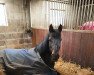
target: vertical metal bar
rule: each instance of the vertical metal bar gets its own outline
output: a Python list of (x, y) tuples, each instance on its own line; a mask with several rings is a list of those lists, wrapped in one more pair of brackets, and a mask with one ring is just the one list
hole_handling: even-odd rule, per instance
[(57, 1), (57, 17), (58, 21), (57, 19), (57, 25), (55, 26), (58, 26), (59, 22), (59, 1)]
[(92, 23), (94, 27), (94, 0), (93, 0), (92, 5), (92, 13), (93, 17), (92, 18)]
[(67, 21), (68, 16), (67, 13), (67, 5), (65, 1), (64, 0), (65, 8), (66, 12), (65, 13), (66, 19), (65, 17), (66, 28), (68, 28)]
[(72, 29), (72, 25), (73, 26), (71, 17), (72, 17), (73, 5), (73, 0), (70, 0), (70, 8), (71, 6), (70, 11), (70, 29)]
[(61, 6), (60, 8), (61, 4), (59, 1), (58, 6), (58, 18), (59, 16), (58, 26), (61, 22), (60, 23), (61, 15), (60, 17), (61, 14), (61, 8), (60, 10)]
[[(50, 7), (50, 3), (49, 0), (47, 2), (47, 14), (48, 12), (47, 17), (48, 21), (48, 25), (50, 25), (50, 9), (49, 11)], [(47, 30), (48, 28), (50, 26), (47, 26)]]
[(60, 1), (60, 11), (61, 9), (60, 14), (60, 23), (61, 25), (63, 20), (62, 17), (63, 17), (62, 14), (63, 13), (62, 10), (62, 3)]
[(47, 23), (46, 12), (46, 0), (43, 0), (44, 4), (43, 2), (44, 12), (45, 10), (44, 15), (44, 17), (43, 17), (45, 21), (46, 22), (43, 22), (44, 27), (46, 30)]
[[(88, 7), (87, 9), (86, 18), (86, 22), (87, 20), (90, 26), (89, 17), (89, 12), (90, 8), (89, 10), (90, 4), (90, 0), (88, 0), (87, 7)], [(87, 21), (86, 24), (87, 26)]]
[(58, 26), (61, 22), (60, 23), (61, 15), (60, 17), (61, 13), (61, 3), (59, 1), (58, 6), (59, 6), (58, 9), (58, 15), (59, 19)]
[(56, 21), (55, 17), (56, 19), (55, 11), (55, 0), (53, 2), (53, 17), (54, 27), (56, 23)]
[(45, 10), (44, 8), (45, 12), (44, 14), (45, 16), (45, 20), (46, 24), (44, 23), (46, 29), (47, 27), (47, 2), (48, 1), (44, 0), (45, 3), (44, 4)]
[(55, 23), (55, 28), (58, 20), (57, 19), (58, 18), (57, 15), (57, 11), (55, 9), (58, 9), (56, 8), (57, 6), (56, 1), (54, 0), (54, 4), (55, 8), (54, 6), (54, 11), (56, 22)]
[(77, 22), (77, 29), (79, 25), (79, 23), (80, 11), (81, 1), (83, 0), (80, 0), (78, 10), (78, 12), (77, 19), (78, 17)]
[(83, 24), (86, 20), (86, 9), (87, 5), (86, 4), (87, 4), (87, 0), (85, 0), (85, 4), (86, 5), (82, 5), (85, 7), (84, 9), (83, 20)]
[(68, 11), (67, 12), (68, 16), (67, 20), (69, 21), (67, 21), (68, 25), (68, 29), (70, 29), (69, 20), (70, 22), (70, 9), (69, 5), (70, 5), (68, 0), (68, 4), (66, 1), (67, 5), (67, 9)]
[(80, 24), (80, 27), (82, 25), (83, 17), (84, 9), (84, 5), (83, 7), (84, 1), (86, 0), (82, 0), (82, 5), (81, 3), (82, 6), (79, 8), (81, 8), (80, 13), (81, 11), (81, 18), (79, 19), (80, 21), (79, 20)]
[(71, 0), (70, 5), (70, 19), (69, 21), (70, 27), (71, 30), (73, 26), (71, 19), (71, 17), (73, 13), (72, 14), (73, 8), (73, 0)]
[(68, 24), (67, 21), (68, 23), (67, 17), (68, 19), (68, 9), (66, 1), (64, 1), (66, 9), (66, 26), (68, 30)]
[(73, 23), (71, 18), (73, 14), (72, 11), (73, 13), (73, 4), (74, 2), (73, 1), (75, 0), (71, 0), (71, 10), (70, 14), (71, 12), (70, 17), (70, 21), (71, 29), (73, 29)]
[(93, 11), (92, 12), (93, 8), (94, 4), (93, 5), (93, 0), (92, 1), (91, 5), (90, 3), (91, 8), (90, 9), (89, 20), (91, 20), (91, 16)]
[(61, 3), (61, 23), (64, 27), (64, 15), (65, 15), (63, 11), (64, 9), (64, 4), (62, 0)]
[(64, 4), (64, 0), (63, 0), (61, 4), (61, 11), (62, 9), (61, 13), (62, 17), (61, 18), (61, 22), (64, 27), (65, 23), (65, 11), (64, 13), (65, 8)]
[(59, 1), (56, 2), (56, 8), (57, 6), (56, 10), (57, 14), (57, 21), (56, 28), (59, 23), (58, 18), (59, 20)]
[(74, 17), (75, 19), (74, 15), (75, 7), (75, 1), (77, 0), (72, 0), (72, 5), (71, 16), (72, 16), (71, 21), (71, 25), (73, 29), (74, 23)]
[(70, 16), (71, 8), (71, 3), (72, 2), (68, 1), (68, 14), (69, 18), (68, 19), (68, 24), (70, 30), (70, 20), (71, 14)]
[(94, 13), (94, 3), (93, 5), (94, 1), (94, 0), (92, 0), (91, 8), (92, 7), (91, 15), (92, 19), (91, 17), (92, 21), (91, 19), (92, 23), (93, 26), (94, 21), (93, 16), (94, 18), (93, 13), (94, 15), (93, 11)]
[(57, 22), (56, 20), (55, 29), (56, 27), (56, 26), (58, 23), (58, 9), (57, 11), (58, 8), (57, 1), (55, 1), (55, 10), (56, 18)]
[[(76, 21), (75, 20), (76, 23), (75, 24), (77, 25), (77, 20), (78, 8), (79, 5), (77, 4), (79, 4), (78, 0), (77, 0), (75, 4), (76, 4), (75, 7), (76, 8), (75, 11), (76, 11), (75, 15)], [(76, 26), (75, 25), (75, 27), (76, 27)]]
[(88, 0), (87, 7), (87, 16), (86, 21), (89, 21), (89, 16), (90, 8), (89, 10), (90, 6), (90, 0)]
[(51, 11), (50, 9), (51, 15), (52, 16), (50, 16), (52, 20), (52, 24), (54, 24), (54, 9), (53, 11), (54, 7), (54, 2), (51, 2), (51, 9), (50, 7)]
[[(76, 19), (75, 15), (76, 11), (76, 1), (78, 0), (73, 0), (73, 20), (72, 18), (73, 25), (76, 25)], [(75, 28), (75, 27), (74, 26), (74, 28)]]
[(47, 13), (46, 11), (47, 15), (46, 13), (47, 19), (47, 28), (46, 26), (47, 30), (49, 26), (49, 1), (46, 1)]
[(51, 12), (51, 2), (49, 0), (49, 13), (50, 11), (49, 15), (50, 19), (50, 24), (52, 24)]

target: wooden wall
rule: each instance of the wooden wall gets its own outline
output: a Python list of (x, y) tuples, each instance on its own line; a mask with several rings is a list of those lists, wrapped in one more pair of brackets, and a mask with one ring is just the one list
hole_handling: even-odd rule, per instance
[(90, 31), (63, 31), (62, 34), (62, 40), (63, 38), (62, 43), (61, 56), (62, 56), (64, 60), (76, 62), (78, 64), (79, 64), (84, 67), (91, 67), (94, 71), (94, 32)]
[[(63, 30), (62, 33), (62, 39), (61, 46), (60, 55), (64, 60), (76, 62), (78, 64), (79, 64), (84, 67), (91, 67), (94, 71), (94, 32), (90, 31), (77, 31), (73, 30), (75, 31), (70, 30), (72, 31), (68, 30)], [(33, 33), (32, 42), (33, 46), (32, 44), (33, 47), (40, 43), (46, 35), (48, 31), (43, 29), (33, 29)]]
[(32, 41), (32, 47), (34, 47), (38, 44), (46, 37), (47, 31), (48, 30), (42, 29), (34, 29), (33, 27), (32, 32), (33, 32)]

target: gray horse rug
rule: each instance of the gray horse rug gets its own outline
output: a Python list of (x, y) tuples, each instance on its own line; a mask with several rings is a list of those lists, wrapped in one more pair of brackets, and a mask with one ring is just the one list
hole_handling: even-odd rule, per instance
[(35, 51), (35, 48), (29, 50), (27, 49), (9, 49), (1, 50), (0, 53), (0, 63), (3, 64), (5, 71), (7, 75), (57, 75), (57, 73), (52, 69), (44, 63), (44, 62), (41, 58), (39, 54), (39, 52)]

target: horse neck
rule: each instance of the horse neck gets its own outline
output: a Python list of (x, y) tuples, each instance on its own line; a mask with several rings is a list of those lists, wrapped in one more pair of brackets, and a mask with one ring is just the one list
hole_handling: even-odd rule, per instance
[(48, 52), (46, 51), (49, 51), (49, 39), (48, 41), (49, 35), (47, 35), (45, 39), (38, 45), (37, 45), (35, 49), (39, 52), (40, 55)]
[(49, 35), (47, 35), (47, 37), (42, 41), (44, 42), (42, 42), (38, 45), (36, 45), (38, 46), (34, 49), (38, 51), (40, 55), (43, 60), (49, 67), (53, 68), (54, 64), (54, 63), (51, 62), (51, 54), (49, 46), (49, 42), (48, 38), (49, 40)]

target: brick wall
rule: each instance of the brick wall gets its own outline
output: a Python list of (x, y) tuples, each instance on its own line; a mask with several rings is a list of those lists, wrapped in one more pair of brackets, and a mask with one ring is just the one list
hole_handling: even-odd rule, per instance
[(0, 26), (0, 50), (6, 48), (31, 48), (31, 36), (30, 36), (27, 34), (25, 32), (26, 29), (30, 28), (30, 14), (29, 10), (30, 12), (29, 7), (30, 9), (29, 4), (30, 3), (29, 0), (0, 0), (0, 3), (5, 3), (7, 15), (8, 22), (8, 26)]

